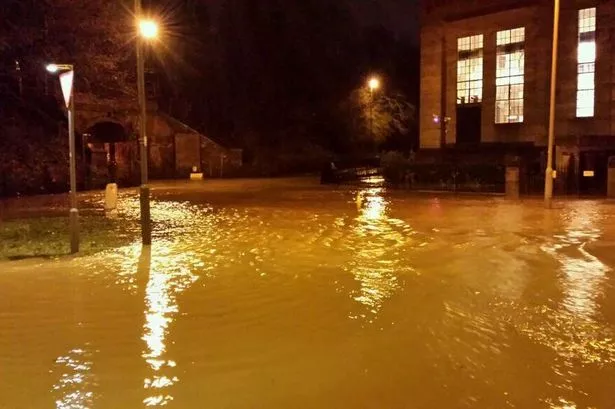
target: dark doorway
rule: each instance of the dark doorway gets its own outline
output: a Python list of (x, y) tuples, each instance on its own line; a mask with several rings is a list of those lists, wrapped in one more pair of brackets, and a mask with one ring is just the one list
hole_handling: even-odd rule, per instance
[(459, 145), (464, 145), (479, 144), (481, 140), (482, 107), (479, 105), (463, 105), (457, 107), (456, 138), (456, 143)]
[(84, 137), (85, 164), (86, 182), (90, 187), (99, 187), (112, 182), (118, 183), (123, 186), (134, 185), (138, 175), (136, 171), (137, 167), (137, 151), (136, 141), (130, 140), (126, 129), (119, 123), (108, 121), (101, 121), (90, 127)]
[(606, 191), (608, 168), (608, 161), (609, 153), (600, 151), (592, 151), (590, 152), (581, 152), (580, 157), (580, 164), (579, 175), (580, 179), (579, 188), (579, 193), (582, 195), (606, 195)]

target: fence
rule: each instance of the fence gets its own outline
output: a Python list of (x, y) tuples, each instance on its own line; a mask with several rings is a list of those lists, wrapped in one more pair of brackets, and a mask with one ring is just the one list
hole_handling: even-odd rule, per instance
[(407, 187), (413, 190), (428, 190), (458, 192), (497, 193), (505, 193), (505, 166), (488, 164), (482, 165), (438, 164), (412, 164), (406, 169), (404, 182)]

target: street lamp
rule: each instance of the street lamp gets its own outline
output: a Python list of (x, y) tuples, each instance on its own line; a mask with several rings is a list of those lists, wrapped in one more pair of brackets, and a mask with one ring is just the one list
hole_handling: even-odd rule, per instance
[(158, 35), (158, 26), (156, 22), (152, 20), (143, 19), (139, 21), (139, 32), (141, 37), (147, 39), (155, 39)]
[(374, 139), (374, 130), (373, 126), (374, 114), (374, 92), (380, 88), (380, 80), (376, 77), (371, 77), (368, 82), (368, 87), (370, 91), (370, 131), (372, 139)]
[[(154, 21), (140, 18), (137, 21), (138, 34), (136, 43), (137, 49), (137, 66), (138, 96), (140, 115), (139, 137), (140, 143), (141, 171), (140, 204), (142, 239), (143, 245), (151, 245), (151, 226), (150, 203), (150, 190), (148, 184), (148, 151), (147, 147), (148, 141), (146, 132), (147, 122), (144, 71), (144, 60), (143, 49), (145, 41), (157, 38), (158, 34), (158, 26)], [(142, 15), (141, 0), (135, 0), (135, 15), (138, 17)]]
[(73, 92), (74, 66), (71, 64), (48, 64), (46, 67), (47, 71), (54, 74), (60, 72), (60, 80), (68, 113), (69, 149), (70, 190), (70, 200), (69, 223), (71, 253), (74, 254), (79, 251), (79, 220), (77, 204), (76, 188), (76, 162), (75, 133), (74, 124), (75, 114)]
[(558, 37), (559, 31), (560, 0), (554, 0), (554, 13), (553, 36), (551, 72), (550, 95), (549, 125), (548, 132), (547, 165), (545, 176), (545, 188), (544, 195), (545, 207), (550, 208), (552, 205), (554, 177), (553, 162), (553, 155), (555, 135), (556, 84), (557, 80)]
[(373, 77), (369, 80), (368, 84), (370, 91), (373, 92), (379, 88), (380, 86), (380, 81), (378, 78), (374, 77)]

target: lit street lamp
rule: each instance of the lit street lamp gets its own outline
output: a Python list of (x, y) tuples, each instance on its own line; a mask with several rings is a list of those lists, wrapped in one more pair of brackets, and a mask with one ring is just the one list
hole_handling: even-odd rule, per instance
[(73, 90), (74, 68), (72, 64), (49, 64), (46, 68), (48, 72), (53, 73), (61, 72), (60, 77), (61, 86), (68, 112), (69, 150), (70, 188), (70, 200), (69, 223), (71, 253), (74, 254), (79, 251), (79, 220), (77, 204), (76, 188), (76, 160), (75, 137), (74, 121), (75, 117)]
[(380, 82), (378, 78), (373, 77), (373, 78), (370, 79), (368, 85), (371, 92), (375, 91), (376, 90), (380, 87)]
[(144, 60), (143, 49), (145, 41), (155, 39), (158, 35), (158, 25), (153, 20), (140, 19), (142, 13), (141, 0), (135, 0), (135, 14), (139, 20), (137, 22), (138, 33), (136, 42), (137, 48), (137, 66), (138, 96), (140, 115), (139, 137), (140, 143), (141, 171), (140, 204), (142, 239), (142, 245), (151, 245), (151, 226), (150, 203), (150, 190), (148, 184), (148, 151), (147, 147), (148, 141), (146, 131), (147, 126), (146, 105), (144, 71)]
[(376, 77), (371, 77), (368, 82), (368, 87), (370, 91), (370, 131), (372, 139), (374, 139), (374, 130), (373, 126), (374, 114), (374, 92), (380, 88), (380, 80)]
[(157, 37), (158, 33), (158, 26), (155, 21), (149, 20), (139, 20), (139, 30), (140, 36), (146, 39), (153, 39)]
[(549, 124), (548, 133), (547, 162), (547, 166), (545, 174), (545, 183), (544, 200), (546, 208), (551, 208), (552, 205), (554, 177), (553, 162), (553, 156), (555, 133), (556, 86), (557, 78), (558, 39), (559, 30), (560, 0), (554, 0), (554, 14), (553, 37), (551, 71), (550, 96)]

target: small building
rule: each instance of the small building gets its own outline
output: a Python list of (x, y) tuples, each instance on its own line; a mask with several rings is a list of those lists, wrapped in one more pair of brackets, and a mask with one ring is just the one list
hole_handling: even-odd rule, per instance
[[(84, 97), (77, 100), (76, 130), (82, 137), (80, 144), (83, 148), (85, 186), (98, 187), (112, 180), (124, 185), (134, 185), (140, 182), (140, 155), (138, 139), (139, 116), (133, 101), (108, 101), (97, 99), (91, 103)], [(150, 179), (161, 179), (188, 178), (192, 172), (203, 173), (206, 178), (224, 177), (235, 174), (242, 165), (242, 150), (228, 147), (222, 143), (206, 136), (173, 117), (157, 109), (155, 103), (148, 103), (148, 116), (146, 133), (148, 137), (148, 168)]]
[[(511, 152), (522, 152), (544, 172), (548, 130), (551, 59), (553, 32), (553, 0), (421, 0), (421, 49), (420, 146), (427, 151), (463, 147), (464, 151), (485, 149), (497, 145)], [(561, 6), (556, 104), (556, 139), (555, 160), (558, 173), (555, 188), (564, 193), (605, 193), (608, 158), (615, 155), (615, 0), (561, 0)]]

